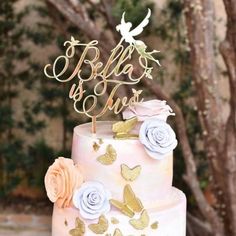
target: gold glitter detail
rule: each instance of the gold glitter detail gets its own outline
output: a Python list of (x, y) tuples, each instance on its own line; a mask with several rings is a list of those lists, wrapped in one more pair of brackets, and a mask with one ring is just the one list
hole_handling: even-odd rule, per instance
[(143, 210), (141, 214), (139, 219), (133, 219), (129, 220), (129, 222), (134, 228), (138, 230), (142, 230), (146, 228), (147, 226), (148, 228), (149, 222), (149, 216), (146, 210)]
[(66, 219), (65, 218), (64, 225), (67, 226), (68, 226), (68, 223)]
[(114, 224), (119, 224), (119, 220), (117, 218), (113, 217), (111, 217), (111, 223)]
[(138, 122), (137, 117), (135, 117), (125, 121), (120, 121), (114, 124), (113, 123), (112, 130), (115, 133), (114, 138), (117, 139), (131, 139), (138, 138), (138, 135), (134, 134), (130, 134), (131, 130), (135, 127)]
[(122, 231), (121, 233), (120, 229), (116, 228), (114, 233), (113, 236), (123, 236)]
[(158, 222), (156, 220), (155, 222), (151, 224), (151, 228), (153, 229), (157, 229), (158, 227)]
[(70, 230), (69, 233), (71, 236), (83, 236), (85, 232), (85, 225), (83, 221), (78, 217), (77, 217), (75, 221), (75, 228)]
[(103, 143), (104, 143), (102, 138), (99, 138), (98, 141), (101, 146)]
[(139, 165), (136, 166), (132, 168), (128, 167), (126, 164), (122, 164), (121, 167), (121, 174), (124, 179), (128, 181), (134, 181), (140, 174), (141, 170), (141, 166)]
[(95, 142), (93, 144), (93, 149), (96, 153), (99, 149), (100, 147), (100, 145)]
[(90, 230), (96, 234), (102, 234), (106, 232), (108, 228), (108, 222), (104, 215), (101, 215), (99, 218), (98, 223), (96, 224), (91, 224), (88, 226)]
[(122, 202), (112, 199), (110, 201), (111, 204), (118, 209), (124, 214), (130, 217), (131, 218), (133, 217), (135, 212), (141, 212), (143, 208), (143, 206), (141, 202), (135, 195), (130, 185), (128, 184), (124, 187), (124, 191), (123, 196), (124, 202)]
[(98, 157), (97, 159), (101, 164), (105, 165), (109, 165), (113, 164), (113, 163), (116, 159), (117, 155), (116, 151), (111, 144), (109, 144), (106, 149), (106, 153), (105, 154)]

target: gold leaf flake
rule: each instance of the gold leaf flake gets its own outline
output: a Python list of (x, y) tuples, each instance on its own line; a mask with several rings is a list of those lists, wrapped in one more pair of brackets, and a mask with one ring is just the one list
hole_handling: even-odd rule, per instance
[(111, 217), (111, 223), (114, 224), (119, 224), (119, 220), (117, 218), (113, 217)]
[(67, 226), (68, 226), (68, 223), (66, 219), (65, 218), (64, 225)]
[(129, 168), (126, 164), (122, 164), (121, 167), (121, 174), (124, 179), (128, 181), (134, 181), (140, 174), (141, 170), (141, 166), (139, 165), (136, 166), (132, 168)]
[(156, 220), (155, 222), (151, 224), (151, 228), (153, 229), (157, 229), (158, 227), (158, 222)]
[(124, 188), (123, 198), (123, 202), (121, 202), (117, 200), (111, 199), (110, 202), (112, 205), (118, 209), (124, 214), (130, 217), (131, 218), (134, 216), (135, 212), (141, 212), (143, 208), (143, 206), (141, 202), (135, 195), (130, 185), (126, 185)]
[(113, 236), (123, 236), (122, 231), (121, 233), (120, 229), (116, 228), (114, 233)]
[(106, 149), (106, 153), (105, 154), (98, 157), (97, 159), (101, 164), (105, 165), (109, 165), (113, 164), (113, 163), (116, 159), (117, 155), (116, 151), (111, 144), (109, 144)]
[(131, 139), (136, 138), (139, 136), (135, 134), (130, 134), (131, 130), (135, 127), (138, 122), (138, 121), (137, 117), (134, 117), (130, 119), (125, 121), (120, 121), (114, 124), (113, 123), (112, 130), (115, 134), (114, 137), (117, 139)]
[(98, 141), (101, 146), (103, 143), (104, 143), (102, 138), (99, 138)]
[(143, 210), (141, 214), (139, 219), (133, 219), (129, 220), (129, 222), (134, 228), (138, 230), (142, 230), (146, 228), (147, 226), (148, 228), (149, 222), (149, 216), (146, 210)]
[(96, 224), (91, 224), (88, 226), (90, 230), (96, 234), (102, 234), (106, 232), (108, 228), (108, 222), (104, 215), (101, 215), (99, 218), (98, 223)]
[(93, 149), (96, 153), (99, 149), (100, 147), (100, 145), (95, 142), (93, 144)]

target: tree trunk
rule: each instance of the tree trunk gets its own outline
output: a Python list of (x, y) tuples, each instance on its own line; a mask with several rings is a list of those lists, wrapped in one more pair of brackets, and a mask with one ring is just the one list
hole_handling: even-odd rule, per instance
[(230, 88), (230, 114), (227, 121), (226, 126), (226, 137), (223, 151), (222, 156), (225, 162), (225, 171), (226, 175), (225, 182), (227, 197), (227, 210), (230, 220), (229, 228), (231, 235), (236, 235), (236, 2), (233, 0), (224, 0), (225, 7), (227, 15), (227, 31), (225, 40), (221, 43), (220, 48), (221, 53), (223, 57), (227, 68)]

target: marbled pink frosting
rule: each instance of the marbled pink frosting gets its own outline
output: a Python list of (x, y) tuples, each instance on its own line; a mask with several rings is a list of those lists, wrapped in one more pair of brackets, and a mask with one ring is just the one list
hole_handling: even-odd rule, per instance
[[(136, 180), (132, 182), (132, 187), (147, 208), (159, 205), (161, 200), (164, 199), (171, 189), (172, 185), (173, 171), (173, 153), (171, 152), (166, 155), (164, 159), (160, 161), (152, 158), (145, 151), (144, 145), (140, 143), (139, 139), (128, 140), (117, 140), (113, 138), (112, 127), (112, 122), (101, 122), (97, 122), (97, 134), (91, 134), (91, 123), (85, 124), (75, 127), (74, 132), (72, 150), (72, 158), (75, 163), (82, 163), (81, 168), (85, 181), (93, 181), (95, 180), (101, 182), (111, 193), (113, 198), (118, 199), (122, 199), (123, 195), (123, 189), (127, 182), (121, 175), (121, 165), (125, 164), (130, 167), (140, 165), (142, 169), (140, 175)], [(110, 143), (116, 151), (117, 155), (116, 161), (111, 165), (104, 165), (97, 161), (97, 157), (105, 153), (107, 145), (109, 145)], [(98, 151), (94, 151), (93, 144), (99, 142), (98, 138), (102, 138), (103, 142)]]

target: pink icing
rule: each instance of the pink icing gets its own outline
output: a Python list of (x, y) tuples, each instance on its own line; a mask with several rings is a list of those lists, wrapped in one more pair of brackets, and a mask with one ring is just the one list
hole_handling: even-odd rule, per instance
[(166, 101), (156, 100), (149, 100), (149, 101), (138, 103), (132, 106), (127, 108), (123, 113), (123, 118), (125, 119), (129, 119), (136, 116), (140, 122), (150, 118), (158, 118), (166, 121), (168, 116), (171, 115), (175, 115), (172, 111), (171, 107), (170, 106), (166, 104)]

